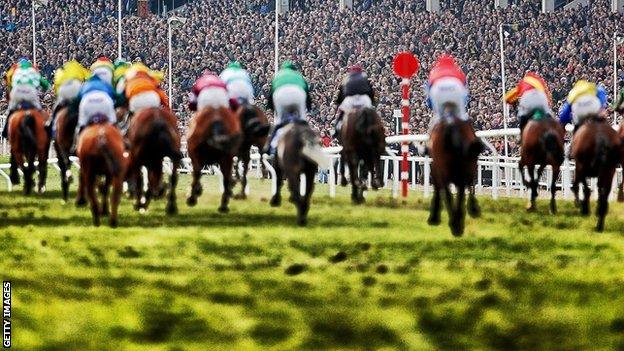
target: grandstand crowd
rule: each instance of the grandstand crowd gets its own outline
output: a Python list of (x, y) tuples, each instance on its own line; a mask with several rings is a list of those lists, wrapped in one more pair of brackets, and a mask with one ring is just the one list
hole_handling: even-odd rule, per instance
[[(593, 0), (590, 6), (544, 14), (540, 13), (540, 1), (522, 1), (505, 9), (494, 9), (494, 1), (472, 0), (442, 0), (443, 11), (436, 13), (425, 12), (425, 0), (355, 0), (354, 10), (340, 9), (338, 0), (297, 0), (290, 12), (280, 16), (280, 60), (291, 59), (298, 63), (311, 84), (313, 103), (310, 119), (314, 127), (329, 136), (335, 113), (334, 99), (338, 84), (348, 65), (360, 63), (374, 82), (378, 98), (378, 107), (389, 133), (394, 133), (392, 110), (398, 108), (400, 99), (398, 79), (391, 72), (392, 57), (401, 50), (413, 51), (421, 61), (421, 71), (413, 83), (412, 132), (421, 133), (427, 130), (431, 115), (424, 103), (423, 86), (429, 67), (440, 53), (447, 52), (456, 56), (467, 73), (471, 97), (469, 109), (477, 130), (501, 128), (503, 123), (499, 41), (499, 23), (515, 24), (506, 28), (505, 47), (508, 88), (517, 82), (527, 69), (538, 71), (550, 85), (557, 109), (575, 81), (582, 78), (604, 84), (612, 98), (612, 36), (624, 19), (622, 15), (610, 13), (609, 0)], [(259, 101), (265, 103), (274, 66), (274, 18), (272, 0), (196, 0), (176, 10), (178, 15), (188, 18), (188, 23), (174, 30), (174, 92), (173, 107), (180, 110), (182, 125), (188, 120), (187, 93), (195, 79), (206, 69), (218, 72), (231, 60), (237, 59), (248, 68), (253, 77)], [(88, 65), (100, 56), (116, 57), (117, 49), (116, 1), (98, 0), (56, 0), (37, 12), (38, 63), (44, 75), (51, 78), (55, 69), (68, 59), (75, 58)], [(140, 60), (154, 68), (167, 71), (167, 19), (156, 14), (145, 18), (136, 16), (136, 9), (124, 9), (123, 30), (123, 55), (130, 60)], [(0, 53), (0, 67), (5, 69), (22, 56), (31, 57), (32, 45), (30, 11), (31, 0), (8, 0), (0, 2), (0, 42), (6, 43)], [(49, 91), (42, 100), (49, 106), (53, 100)], [(6, 95), (4, 81), (0, 84), (3, 100)], [(517, 123), (512, 110), (510, 126)], [(1, 100), (0, 109), (6, 109), (6, 101)], [(624, 60), (620, 59), (619, 66), (623, 68)]]

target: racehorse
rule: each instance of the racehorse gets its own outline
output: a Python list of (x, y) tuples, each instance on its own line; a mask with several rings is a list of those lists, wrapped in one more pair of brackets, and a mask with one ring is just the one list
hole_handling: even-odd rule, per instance
[[(88, 200), (90, 204), (94, 226), (100, 226), (100, 216), (105, 216), (110, 214), (109, 223), (111, 227), (116, 227), (118, 223), (118, 208), (121, 197), (123, 183), (127, 167), (127, 160), (124, 156), (124, 145), (121, 133), (115, 126), (106, 123), (108, 117), (100, 117), (96, 116), (91, 124), (82, 131), (77, 147), (77, 153), (81, 166), (80, 171), (81, 181)], [(101, 207), (98, 203), (96, 192), (98, 186), (102, 201)], [(108, 198), (111, 185), (113, 190), (110, 196), (110, 212)], [(103, 177), (103, 182), (99, 178)]]
[[(128, 176), (136, 183), (135, 193), (136, 199), (135, 210), (147, 210), (151, 197), (161, 197), (165, 191), (162, 181), (163, 165), (163, 157), (168, 157), (172, 164), (167, 205), (166, 210), (168, 214), (177, 214), (177, 209), (175, 191), (178, 179), (178, 170), (182, 157), (180, 150), (180, 138), (177, 126), (177, 120), (175, 116), (168, 108), (148, 108), (140, 111), (131, 119), (127, 136), (130, 144), (129, 159), (129, 169)], [(145, 165), (148, 172), (148, 189), (144, 198), (143, 193), (143, 184), (142, 169)]]
[[(35, 171), (35, 159), (38, 159), (38, 170), (39, 174), (38, 187), (38, 192), (41, 193), (45, 192), (46, 179), (47, 175), (47, 162), (50, 143), (48, 135), (45, 129), (45, 122), (48, 118), (48, 114), (44, 111), (30, 108), (26, 108), (13, 113), (9, 122), (9, 140), (11, 148), (10, 169), (10, 179), (13, 184), (19, 184), (19, 177), (18, 168), (22, 170), (24, 178), (24, 195), (30, 195), (34, 186), (33, 175)], [(26, 167), (23, 162), (27, 163)]]
[[(597, 211), (598, 221), (595, 229), (600, 233), (604, 228), (604, 220), (608, 210), (608, 197), (611, 190), (613, 177), (617, 166), (621, 161), (622, 155), (622, 142), (617, 133), (605, 119), (596, 116), (588, 117), (578, 128), (573, 138), (571, 152), (571, 156), (576, 161), (575, 177), (572, 189), (574, 193), (576, 205), (581, 207), (582, 215), (588, 215), (590, 210), (589, 201), (591, 192), (588, 185), (588, 178), (597, 177), (598, 201)], [(578, 199), (579, 184), (583, 184), (584, 196), (582, 202)]]
[[(57, 117), (55, 121), (55, 127), (56, 133), (54, 139), (54, 147), (57, 155), (61, 181), (62, 195), (65, 202), (68, 200), (69, 186), (72, 180), (70, 155), (74, 141), (74, 132), (76, 128), (78, 120), (78, 111), (76, 107), (69, 105), (59, 109), (57, 113)], [(80, 206), (86, 204), (84, 193), (81, 188), (81, 183), (79, 179), (79, 188), (77, 195), (76, 204)]]
[(351, 198), (354, 203), (359, 204), (364, 202), (363, 192), (366, 188), (369, 170), (372, 178), (371, 185), (374, 191), (383, 186), (382, 173), (380, 169), (380, 157), (385, 151), (385, 131), (381, 120), (374, 108), (356, 108), (348, 111), (344, 117), (344, 121), (341, 130), (341, 138), (343, 146), (341, 153), (341, 184), (346, 186), (346, 181), (344, 169), (345, 163), (348, 164), (352, 190)]
[(265, 145), (270, 126), (264, 112), (259, 108), (250, 104), (243, 104), (235, 112), (236, 118), (240, 121), (242, 132), (242, 140), (237, 154), (238, 162), (242, 167), (241, 171), (237, 165), (235, 165), (235, 171), (236, 179), (241, 181), (241, 192), (234, 197), (238, 199), (245, 199), (246, 195), (245, 191), (247, 184), (247, 173), (250, 160), (250, 147), (255, 146), (261, 149)]
[[(281, 205), (281, 191), (284, 175), (287, 179), (290, 192), (290, 201), (294, 203), (297, 209), (297, 224), (304, 227), (307, 223), (307, 216), (309, 209), (311, 196), (314, 190), (315, 176), (319, 166), (326, 168), (329, 167), (329, 162), (322, 153), (319, 135), (305, 122), (292, 117), (294, 121), (282, 128), (277, 145), (277, 150), (274, 161), (274, 166), (276, 174), (277, 189), (270, 202), (271, 206), (276, 207)], [(300, 180), (302, 174), (305, 175), (305, 194), (301, 195)], [(296, 113), (297, 107), (285, 110), (291, 114)]]
[[(463, 121), (455, 118), (451, 120), (442, 120), (434, 126), (431, 132), (429, 150), (432, 160), (431, 171), (434, 189), (428, 221), (430, 225), (440, 225), (440, 198), (442, 191), (445, 196), (445, 203), (449, 216), (449, 225), (454, 236), (461, 236), (464, 230), (465, 212), (465, 188), (469, 186), (470, 190), (468, 201), (468, 213), (473, 217), (480, 216), (480, 210), (474, 192), (474, 182), (477, 171), (477, 162), (478, 156), (484, 149), (483, 143), (476, 135), (469, 121)], [(450, 184), (454, 184), (457, 191), (457, 197), (455, 204), (449, 188)]]
[(239, 149), (241, 138), (241, 129), (240, 122), (228, 107), (206, 107), (197, 113), (191, 121), (187, 145), (188, 153), (191, 159), (193, 170), (193, 177), (190, 194), (187, 199), (187, 205), (192, 206), (196, 205), (198, 196), (203, 192), (200, 180), (204, 166), (218, 163), (223, 177), (223, 191), (219, 211), (224, 213), (229, 211), (228, 205), (232, 192), (232, 174), (233, 158)]
[[(531, 197), (530, 202), (527, 208), (528, 211), (535, 211), (536, 207), (536, 199), (538, 195), (538, 187), (541, 176), (545, 166), (550, 165), (552, 169), (550, 211), (553, 215), (557, 212), (555, 199), (556, 189), (555, 183), (560, 173), (560, 167), (564, 159), (564, 141), (565, 131), (563, 127), (555, 120), (546, 115), (541, 111), (537, 111), (525, 127), (522, 133), (521, 156), (519, 165), (524, 185), (531, 190)], [(525, 176), (525, 167), (528, 171), (528, 180)], [(534, 174), (537, 166), (537, 176)]]

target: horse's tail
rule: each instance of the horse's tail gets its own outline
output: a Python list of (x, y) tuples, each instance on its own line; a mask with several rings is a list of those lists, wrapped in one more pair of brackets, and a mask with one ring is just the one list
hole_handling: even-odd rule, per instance
[(306, 127), (301, 134), (302, 142), (302, 152), (303, 156), (315, 163), (322, 169), (327, 169), (331, 167), (331, 159), (324, 153), (320, 144), (318, 135), (312, 131), (309, 127)]
[(592, 167), (599, 170), (612, 164), (616, 164), (619, 160), (620, 152), (619, 147), (613, 146), (605, 136), (599, 135), (597, 139), (596, 148), (596, 158)]
[(556, 133), (552, 131), (548, 131), (543, 135), (541, 136), (540, 141), (542, 145), (543, 149), (546, 153), (546, 154), (551, 156), (555, 161), (559, 163), (563, 162), (564, 157), (563, 150), (560, 144), (559, 139)]
[(119, 161), (113, 154), (110, 148), (111, 148), (107, 140), (105, 131), (102, 127), (99, 132), (98, 137), (97, 146), (104, 160), (107, 170), (109, 174), (114, 175), (119, 174), (121, 167)]
[(260, 137), (268, 135), (270, 127), (268, 124), (263, 124), (259, 117), (257, 109), (252, 105), (247, 104), (242, 107), (240, 118), (240, 120), (244, 134), (249, 135), (255, 137)]
[(164, 120), (160, 119), (153, 122), (152, 129), (154, 133), (156, 144), (154, 145), (159, 145), (164, 155), (168, 156), (174, 161), (178, 161), (182, 159), (182, 153), (175, 147), (176, 143), (172, 135), (169, 124), (167, 124)]
[(24, 111), (24, 116), (20, 124), (20, 132), (23, 152), (27, 155), (33, 154), (36, 149), (37, 145), (37, 141), (35, 133), (35, 117), (30, 110)]

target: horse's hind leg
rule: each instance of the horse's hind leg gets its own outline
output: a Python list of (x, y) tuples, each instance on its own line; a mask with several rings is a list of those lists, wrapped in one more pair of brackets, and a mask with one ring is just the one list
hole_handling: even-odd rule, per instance
[(590, 206), (589, 204), (591, 195), (591, 191), (588, 185), (587, 178), (583, 178), (582, 181), (584, 193), (583, 199), (581, 205), (581, 211), (582, 215), (589, 215), (590, 210)]
[[(10, 180), (13, 185), (16, 185), (20, 183), (20, 179), (18, 169), (19, 168), (18, 164), (18, 159), (14, 152), (12, 152), (10, 158)], [(23, 162), (21, 155), (20, 154), (19, 161)]]
[(38, 193), (43, 194), (46, 189), (46, 184), (48, 165), (47, 159), (48, 157), (49, 144), (46, 143), (45, 147), (38, 151), (38, 162), (39, 160), (38, 169), (39, 174), (38, 185)]
[(176, 189), (178, 181), (178, 171), (180, 160), (172, 160), (172, 172), (170, 177), (168, 198), (166, 210), (167, 214), (172, 215), (177, 213), (178, 211), (176, 200)]
[(283, 185), (283, 176), (281, 167), (276, 157), (274, 164), (274, 167), (276, 179), (276, 191), (273, 195), (270, 201), (270, 205), (273, 207), (277, 207), (281, 205), (282, 198), (281, 195), (281, 189)]
[(95, 176), (91, 174), (84, 170), (85, 165), (83, 165), (82, 176), (82, 181), (86, 196), (90, 204), (93, 221), (93, 223), (96, 227), (100, 225), (100, 212), (97, 199), (96, 190), (96, 181)]
[(142, 171), (142, 166), (138, 165), (134, 165), (131, 173), (131, 177), (134, 181), (135, 187), (135, 201), (134, 208), (137, 212), (143, 208), (144, 194), (143, 176)]
[(372, 189), (377, 190), (383, 187), (383, 183), (381, 166), (381, 162), (380, 155), (374, 151), (371, 156), (371, 185)]
[(229, 201), (232, 196), (232, 174), (233, 158), (229, 156), (225, 156), (220, 163), (221, 171), (223, 175), (223, 192), (221, 200), (221, 204), (217, 211), (224, 213), (230, 212), (228, 207)]
[(552, 168), (553, 172), (552, 173), (551, 185), (550, 183), (551, 191), (550, 210), (551, 214), (556, 214), (557, 212), (556, 199), (555, 201), (556, 191), (556, 181), (559, 176), (560, 170), (560, 166), (558, 165), (553, 165)]
[(100, 195), (102, 198), (102, 204), (100, 210), (100, 214), (103, 216), (107, 216), (110, 214), (109, 207), (108, 199), (110, 186), (111, 182), (111, 176), (106, 176), (103, 183), (99, 184), (99, 191)]
[(59, 144), (55, 142), (54, 144), (56, 153), (57, 153), (58, 164), (60, 171), (61, 184), (63, 200), (65, 202), (67, 202), (69, 194), (69, 179), (67, 171), (71, 166), (65, 154)]
[(457, 186), (456, 204), (451, 217), (451, 230), (453, 235), (458, 237), (463, 235), (464, 230), (465, 216), (465, 188), (462, 184), (462, 186)]
[(599, 194), (598, 199), (597, 214), (598, 220), (596, 228), (596, 231), (601, 232), (604, 230), (604, 221), (606, 216), (608, 212), (608, 198), (611, 191), (612, 181), (614, 175), (615, 169), (609, 169), (609, 170), (600, 175), (598, 179), (598, 190)]
[(428, 224), (431, 225), (439, 225), (441, 221), (440, 216), (440, 190), (438, 186), (434, 186), (434, 191), (430, 207), (430, 214), (428, 220)]
[(301, 173), (297, 170), (291, 169), (287, 175), (288, 185), (290, 193), (290, 197), (291, 201), (295, 204), (298, 213), (297, 218), (297, 223), (300, 225), (305, 225), (305, 221), (301, 215), (301, 209), (303, 208), (302, 204), (303, 200), (300, 191), (301, 190), (300, 185), (300, 179)]
[(348, 184), (348, 180), (346, 179), (345, 170), (346, 157), (345, 157), (344, 153), (341, 153), (340, 164), (340, 169), (341, 179), (340, 183), (343, 187), (347, 185)]
[[(241, 183), (241, 188), (240, 193), (235, 196), (235, 199), (246, 199), (247, 197), (246, 193), (247, 181), (247, 176), (248, 168), (250, 160), (249, 152), (243, 152), (243, 155), (241, 155), (241, 160), (234, 166), (236, 167), (235, 174), (237, 174), (239, 179)], [(238, 163), (242, 164), (242, 170), (240, 173), (238, 167)]]
[(624, 176), (621, 182), (620, 182), (618, 186), (617, 201), (620, 202), (624, 202)]
[(118, 223), (118, 209), (121, 198), (123, 185), (123, 180), (121, 176), (114, 176), (112, 180), (112, 192), (110, 200), (111, 206), (111, 212), (109, 220), (109, 225), (113, 228), (117, 227)]
[(469, 187), (468, 205), (467, 209), (470, 216), (474, 218), (480, 217), (481, 214), (481, 210), (478, 203), (477, 199), (475, 195), (475, 188), (474, 184)]
[(365, 201), (362, 195), (362, 182), (359, 177), (361, 175), (358, 171), (358, 167), (359, 161), (356, 157), (352, 156), (348, 158), (349, 164), (349, 171), (352, 188), (351, 199), (354, 204), (361, 204)]
[(535, 169), (534, 165), (528, 165), (526, 167), (528, 174), (528, 179), (525, 184), (528, 186), (530, 193), (530, 199), (526, 209), (529, 213), (535, 211), (536, 207), (535, 202), (535, 198), (537, 195), (537, 181), (535, 177)]
[(24, 187), (24, 194), (26, 195), (30, 195), (34, 186), (34, 182), (33, 178), (35, 170), (34, 159), (34, 154), (28, 154), (27, 157), (27, 166), (23, 169), (25, 182)]
[(195, 206), (197, 203), (197, 197), (201, 195), (202, 191), (202, 187), (200, 181), (202, 173), (201, 173), (203, 166), (200, 162), (194, 161), (193, 164), (193, 176), (190, 193), (188, 197), (186, 202), (188, 206)]
[(309, 210), (311, 198), (312, 194), (314, 190), (314, 179), (317, 167), (314, 165), (308, 165), (305, 173), (306, 181), (306, 188), (305, 195), (300, 200), (298, 207), (298, 224), (304, 227), (307, 223), (307, 218)]

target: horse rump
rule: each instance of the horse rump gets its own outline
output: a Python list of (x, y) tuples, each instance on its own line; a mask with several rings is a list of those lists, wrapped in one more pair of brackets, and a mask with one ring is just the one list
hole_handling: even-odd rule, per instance
[(315, 163), (319, 168), (323, 169), (327, 169), (331, 167), (331, 161), (329, 157), (324, 153), (321, 146), (320, 141), (319, 135), (313, 131), (310, 127), (306, 125), (299, 128), (300, 131), (299, 134), (302, 145), (301, 151), (303, 156), (309, 160)]
[(35, 117), (30, 110), (24, 111), (24, 115), (20, 123), (20, 131), (22, 147), (22, 151), (27, 155), (32, 155), (37, 145), (37, 141), (35, 133)]
[(540, 142), (545, 153), (551, 156), (554, 161), (558, 164), (562, 163), (564, 159), (564, 151), (562, 146), (560, 140), (559, 136), (552, 131), (548, 131), (540, 137)]

